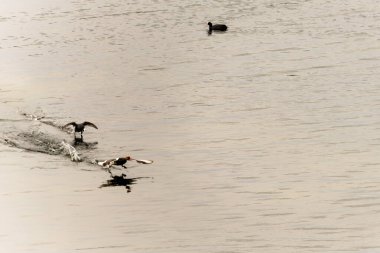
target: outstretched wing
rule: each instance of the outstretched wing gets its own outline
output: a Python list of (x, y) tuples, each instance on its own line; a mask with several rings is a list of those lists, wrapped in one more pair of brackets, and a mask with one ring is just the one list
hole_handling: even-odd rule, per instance
[(149, 160), (136, 160), (136, 162), (144, 164), (150, 164), (154, 162), (150, 160)]
[(114, 166), (115, 159), (111, 159), (109, 160), (101, 161), (95, 160), (95, 162), (99, 165), (104, 167), (108, 167), (108, 168), (112, 166), (113, 164)]
[(85, 126), (90, 126), (97, 129), (99, 128), (94, 124), (90, 122), (85, 121), (83, 124)]
[(63, 128), (65, 128), (71, 125), (74, 127), (77, 125), (75, 122), (71, 122), (67, 124), (62, 127)]

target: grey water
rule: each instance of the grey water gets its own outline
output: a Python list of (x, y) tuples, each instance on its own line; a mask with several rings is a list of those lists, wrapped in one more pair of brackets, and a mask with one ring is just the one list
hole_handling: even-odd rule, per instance
[[(92, 148), (79, 150), (81, 156), (91, 159), (108, 159), (130, 155), (135, 158), (153, 160), (154, 164), (144, 165), (130, 162), (127, 170), (114, 168), (115, 173), (127, 173), (127, 178), (136, 180), (128, 187), (111, 185), (109, 172), (88, 162), (74, 163), (69, 157), (19, 148), (0, 142), (0, 246), (3, 252), (214, 252), (380, 252), (380, 25), (380, 1), (276, 0), (191, 1), (125, 0), (33, 0), (2, 0), (0, 11), (0, 137), (26, 142), (23, 133), (47, 133), (54, 141), (71, 140), (73, 135), (47, 127), (39, 121), (23, 117), (19, 112), (42, 115), (59, 126), (72, 121), (95, 123), (99, 129), (89, 128), (84, 134), (85, 141), (98, 143)], [(208, 21), (228, 24), (228, 32), (207, 34)]]

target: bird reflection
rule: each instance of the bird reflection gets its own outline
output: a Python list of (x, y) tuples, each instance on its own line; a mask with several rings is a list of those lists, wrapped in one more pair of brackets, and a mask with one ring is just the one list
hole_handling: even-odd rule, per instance
[(127, 192), (131, 192), (131, 188), (130, 185), (135, 184), (135, 182), (140, 178), (126, 178), (126, 174), (124, 174), (124, 173), (119, 176), (118, 175), (114, 175), (111, 173), (110, 172), (111, 178), (112, 179), (107, 180), (107, 182), (101, 185), (100, 188), (106, 187), (119, 186), (125, 186), (127, 190)]
[(74, 139), (72, 143), (72, 146), (77, 146), (75, 147), (82, 146), (83, 146), (87, 148), (93, 148), (96, 144), (97, 146), (98, 142), (87, 142), (83, 141), (83, 139), (82, 138), (74, 137)]

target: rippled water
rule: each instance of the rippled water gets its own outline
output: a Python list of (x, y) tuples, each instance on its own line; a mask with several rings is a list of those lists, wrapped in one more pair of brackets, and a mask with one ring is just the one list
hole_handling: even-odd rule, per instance
[[(43, 113), (47, 119), (62, 125), (71, 121), (92, 121), (100, 128), (85, 131), (85, 140), (98, 143), (95, 148), (79, 151), (87, 157), (107, 159), (127, 155), (156, 161), (150, 165), (131, 164), (126, 172), (129, 178), (136, 180), (128, 192), (124, 186), (103, 187), (111, 176), (99, 167), (88, 163), (74, 163), (64, 156), (30, 152), (0, 143), (0, 222), (0, 246), (7, 252), (329, 252), (380, 252), (380, 158), (379, 154), (380, 92), (379, 86), (380, 54), (380, 1), (320, 1), (316, 0), (272, 1), (141, 1), (101, 0), (49, 1), (3, 0), (0, 10), (0, 103), (0, 136), (11, 133), (19, 139), (21, 133), (47, 130), (40, 122), (25, 119), (18, 111)], [(207, 21), (226, 23), (230, 27), (227, 33), (207, 34)], [(66, 133), (51, 133), (58, 140), (72, 138)]]

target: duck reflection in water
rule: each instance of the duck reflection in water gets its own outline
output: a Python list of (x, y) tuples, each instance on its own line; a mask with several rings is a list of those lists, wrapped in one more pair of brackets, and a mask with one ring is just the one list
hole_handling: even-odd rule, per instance
[(109, 170), (111, 177), (111, 179), (107, 180), (107, 182), (101, 185), (100, 188), (106, 187), (119, 186), (125, 186), (127, 190), (127, 192), (131, 192), (131, 188), (130, 185), (135, 184), (138, 178), (126, 178), (126, 174), (124, 174), (124, 173), (119, 176), (117, 175), (113, 175)]
[(82, 146), (88, 148), (95, 148), (93, 147), (99, 143), (97, 141), (93, 142), (87, 142), (83, 141), (83, 139), (82, 138), (74, 137), (74, 139), (72, 143), (72, 146), (79, 147), (77, 146)]

